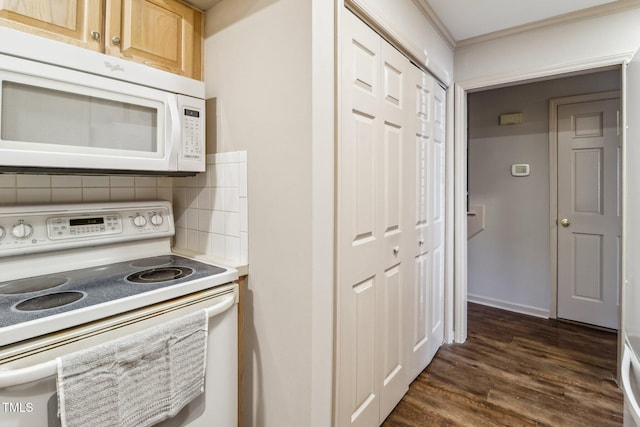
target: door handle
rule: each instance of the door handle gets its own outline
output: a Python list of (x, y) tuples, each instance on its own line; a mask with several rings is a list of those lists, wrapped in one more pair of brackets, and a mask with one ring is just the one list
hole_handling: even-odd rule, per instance
[(569, 227), (570, 225), (570, 220), (566, 218), (563, 218), (560, 222), (560, 224), (564, 227)]

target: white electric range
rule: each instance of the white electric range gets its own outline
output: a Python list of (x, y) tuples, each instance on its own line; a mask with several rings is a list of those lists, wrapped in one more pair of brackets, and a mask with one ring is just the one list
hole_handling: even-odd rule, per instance
[(175, 231), (171, 204), (163, 201), (4, 207), (0, 210), (0, 403), (0, 426), (56, 425), (57, 410), (51, 408), (56, 389), (56, 359), (66, 354), (121, 337), (204, 308), (210, 316), (205, 392), (175, 416), (160, 425), (221, 426), (236, 425), (237, 414), (237, 285), (232, 283), (238, 276), (237, 271), (176, 254), (171, 251), (171, 239)]

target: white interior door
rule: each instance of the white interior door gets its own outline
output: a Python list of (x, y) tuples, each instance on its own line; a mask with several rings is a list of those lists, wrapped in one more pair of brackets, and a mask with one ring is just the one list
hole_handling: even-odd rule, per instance
[(619, 119), (620, 103), (618, 98), (562, 105), (558, 107), (558, 296), (557, 317), (614, 329), (618, 328), (621, 239), (621, 213), (619, 180), (620, 150)]
[(405, 175), (403, 164), (407, 149), (406, 100), (408, 60), (352, 14), (345, 10), (343, 17), (341, 85), (341, 136), (338, 151), (338, 337), (338, 425), (377, 426), (390, 412), (407, 390), (403, 334), (405, 267), (400, 249), (404, 235)]

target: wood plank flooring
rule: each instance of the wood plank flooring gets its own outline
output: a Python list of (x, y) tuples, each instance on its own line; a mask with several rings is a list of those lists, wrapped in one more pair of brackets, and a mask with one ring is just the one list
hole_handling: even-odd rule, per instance
[(622, 426), (623, 397), (615, 382), (616, 372), (617, 334), (561, 321), (541, 319), (475, 304), (468, 304), (468, 338), (465, 344), (444, 345), (426, 370), (412, 383), (408, 392), (383, 424), (384, 427), (489, 426), (598, 426)]

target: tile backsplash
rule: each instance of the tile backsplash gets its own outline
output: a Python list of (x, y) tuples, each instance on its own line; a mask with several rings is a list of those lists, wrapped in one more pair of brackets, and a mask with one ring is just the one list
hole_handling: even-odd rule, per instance
[(0, 174), (0, 205), (76, 203), (114, 201), (165, 200), (172, 202), (176, 224), (175, 246), (230, 262), (234, 265), (248, 264), (248, 209), (247, 186), (247, 152), (230, 152), (207, 155), (207, 171), (192, 177), (181, 178), (86, 175), (50, 175)]
[(200, 253), (206, 254), (238, 264), (246, 264), (248, 260), (248, 209), (247, 186), (247, 152), (227, 152), (207, 156), (207, 172), (194, 177), (182, 178), (174, 178), (173, 195), (174, 211), (176, 219), (176, 246)]
[(40, 204), (61, 203), (73, 203), (113, 201), (155, 200), (159, 199), (172, 201), (173, 191), (173, 179), (165, 177), (98, 176), (56, 175), (0, 174), (0, 205)]

